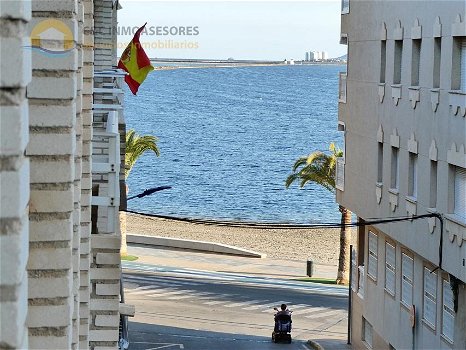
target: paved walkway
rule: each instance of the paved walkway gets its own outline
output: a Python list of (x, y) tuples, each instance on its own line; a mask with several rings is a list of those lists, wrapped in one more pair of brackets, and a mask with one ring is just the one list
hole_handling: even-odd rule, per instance
[[(130, 245), (128, 248), (128, 253), (139, 257), (138, 262), (143, 263), (155, 264), (163, 266), (182, 267), (213, 271), (248, 274), (267, 277), (288, 278), (298, 278), (306, 277), (306, 261), (266, 258), (251, 258), (190, 251), (155, 247), (149, 248), (144, 246)], [(313, 277), (326, 278), (331, 279), (336, 278), (337, 270), (337, 266), (330, 265), (314, 264), (314, 272)]]
[[(291, 279), (306, 277), (306, 261), (266, 258), (250, 258), (191, 251), (158, 247), (152, 247), (133, 245), (128, 245), (128, 254), (139, 256), (137, 263), (179, 268), (185, 268), (257, 276), (270, 278)], [(342, 338), (342, 334), (346, 335), (347, 322), (343, 322), (334, 326), (324, 335), (312, 339), (319, 343), (325, 350), (344, 349), (351, 349), (346, 343), (346, 337)], [(314, 267), (314, 277), (319, 278), (327, 278), (332, 279), (336, 277), (337, 271), (337, 266), (316, 264)], [(329, 334), (335, 334), (334, 338), (329, 338)]]

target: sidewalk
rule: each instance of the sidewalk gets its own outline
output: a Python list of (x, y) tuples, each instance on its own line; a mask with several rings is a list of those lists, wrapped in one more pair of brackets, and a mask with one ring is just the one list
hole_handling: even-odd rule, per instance
[[(214, 271), (256, 275), (259, 276), (273, 278), (301, 278), (306, 277), (306, 261), (275, 259), (267, 257), (262, 259), (224, 255), (201, 252), (159, 247), (151, 247), (132, 244), (128, 246), (128, 254), (138, 256), (138, 262), (145, 263), (176, 267), (187, 267), (195, 269)], [(337, 266), (317, 264), (314, 264), (314, 272), (313, 277), (331, 279), (336, 278), (337, 270)]]

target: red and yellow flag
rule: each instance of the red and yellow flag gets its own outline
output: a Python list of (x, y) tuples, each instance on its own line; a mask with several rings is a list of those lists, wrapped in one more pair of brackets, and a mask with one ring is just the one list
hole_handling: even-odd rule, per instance
[(125, 80), (133, 94), (136, 95), (139, 87), (147, 77), (148, 73), (154, 69), (140, 42), (140, 35), (147, 23), (138, 29), (133, 38), (123, 53), (117, 67), (124, 70), (129, 73), (125, 78)]

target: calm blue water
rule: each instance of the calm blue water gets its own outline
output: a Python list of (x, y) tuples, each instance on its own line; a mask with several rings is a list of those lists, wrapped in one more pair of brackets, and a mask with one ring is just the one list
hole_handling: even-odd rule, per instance
[(137, 194), (148, 188), (165, 185), (174, 187), (144, 198), (131, 200), (128, 204), (130, 210), (181, 217), (270, 222), (302, 223), (339, 221), (339, 214), (333, 194), (312, 183), (300, 190), (297, 185), (285, 190), (284, 182), (295, 160), (300, 156), (315, 150), (327, 150), (330, 142), (335, 141), (342, 146), (342, 135), (337, 130), (338, 72), (344, 70), (345, 66), (268, 66), (264, 67), (187, 69), (158, 71), (151, 73), (135, 98), (127, 90), (125, 104), (127, 127), (136, 129), (137, 133), (158, 135), (161, 155), (158, 159), (152, 154), (146, 154), (137, 162), (128, 179), (129, 195)]

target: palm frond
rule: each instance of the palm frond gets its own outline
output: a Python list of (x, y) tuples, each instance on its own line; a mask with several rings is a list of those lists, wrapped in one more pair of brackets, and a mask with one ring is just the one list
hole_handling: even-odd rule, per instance
[(141, 136), (136, 133), (134, 129), (130, 129), (126, 134), (126, 141), (125, 164), (125, 178), (127, 178), (134, 165), (139, 158), (144, 153), (149, 151), (153, 152), (156, 156), (160, 156), (160, 151), (157, 145), (158, 138), (152, 135), (145, 135)]
[(343, 151), (332, 142), (329, 147), (330, 155), (320, 151), (313, 152), (306, 157), (306, 156), (298, 158), (295, 162), (292, 168), (292, 173), (287, 178), (284, 185), (288, 188), (291, 184), (297, 180), (300, 180), (300, 187), (304, 187), (307, 183), (312, 182), (317, 183), (331, 192), (335, 192), (335, 175), (337, 158), (343, 156)]

